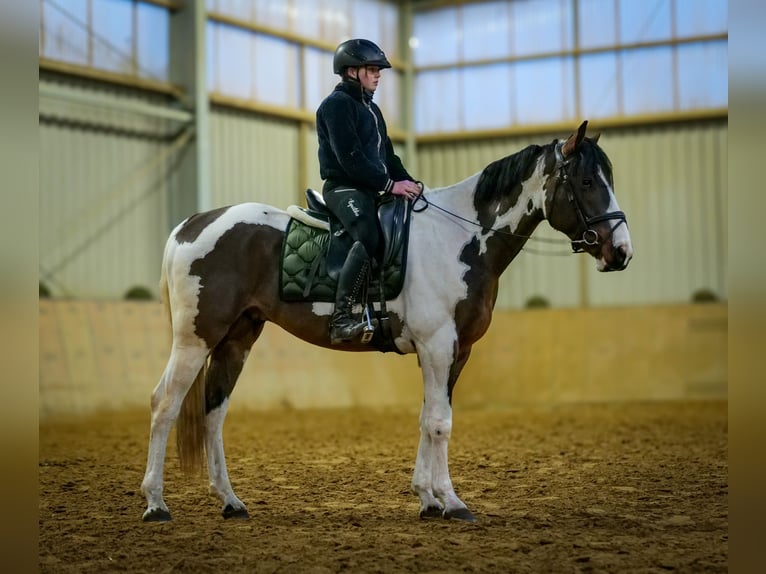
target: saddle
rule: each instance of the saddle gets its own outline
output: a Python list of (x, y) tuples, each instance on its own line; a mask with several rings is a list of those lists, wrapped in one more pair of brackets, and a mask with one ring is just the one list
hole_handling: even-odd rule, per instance
[[(291, 217), (286, 229), (280, 265), (280, 299), (289, 302), (334, 302), (338, 276), (352, 244), (353, 240), (325, 204), (321, 195), (313, 189), (306, 189), (307, 208), (294, 205), (288, 207), (286, 211)], [(365, 302), (378, 319), (378, 328), (371, 343), (381, 350), (396, 350), (389, 333), (385, 333), (386, 328), (390, 329), (385, 302), (398, 296), (402, 289), (406, 265), (409, 228), (412, 205), (405, 197), (386, 195), (379, 201), (377, 210), (381, 233), (382, 248), (373, 260), (371, 275)], [(380, 302), (380, 311), (374, 311), (374, 302)]]

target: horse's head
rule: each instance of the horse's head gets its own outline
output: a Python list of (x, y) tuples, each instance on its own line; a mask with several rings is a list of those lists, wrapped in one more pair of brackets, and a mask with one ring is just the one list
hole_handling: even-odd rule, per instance
[(587, 252), (597, 260), (598, 271), (624, 270), (634, 254), (625, 216), (620, 210), (614, 195), (612, 169), (610, 161), (598, 144), (598, 134), (593, 138), (584, 137), (588, 121), (584, 121), (576, 132), (563, 142), (554, 142), (549, 165), (554, 167), (546, 185), (545, 212), (550, 225), (570, 237), (574, 252)]

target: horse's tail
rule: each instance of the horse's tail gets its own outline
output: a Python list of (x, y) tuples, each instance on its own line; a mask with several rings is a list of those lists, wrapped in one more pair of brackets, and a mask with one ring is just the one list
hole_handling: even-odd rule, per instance
[(180, 466), (182, 471), (188, 474), (203, 471), (205, 424), (205, 381), (207, 373), (208, 364), (206, 360), (196, 377), (191, 387), (184, 398), (176, 424), (176, 440)]
[[(184, 473), (201, 472), (203, 467), (204, 444), (205, 396), (204, 391), (207, 368), (207, 359), (184, 398), (176, 423), (176, 443), (180, 466)], [(172, 235), (167, 244), (162, 263), (160, 283), (160, 294), (168, 320), (168, 324), (172, 330), (172, 316), (170, 298), (170, 289), (167, 270), (170, 263), (169, 258), (169, 246), (173, 240)]]

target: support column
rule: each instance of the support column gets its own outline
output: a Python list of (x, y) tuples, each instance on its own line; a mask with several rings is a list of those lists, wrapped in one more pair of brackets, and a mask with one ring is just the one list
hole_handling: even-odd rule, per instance
[(413, 32), (413, 15), (412, 0), (407, 0), (401, 4), (399, 20), (399, 32), (400, 52), (403, 56), (405, 67), (402, 79), (402, 93), (401, 98), (403, 114), (403, 127), (406, 133), (405, 150), (406, 159), (405, 164), (408, 171), (413, 177), (418, 178), (417, 151), (416, 147), (414, 117), (414, 70), (412, 49), (409, 42)]
[(206, 43), (205, 39), (206, 21), (205, 0), (186, 0), (182, 7), (170, 14), (170, 81), (186, 91), (179, 103), (194, 115), (190, 127), (194, 136), (186, 148), (180, 151), (170, 184), (168, 196), (168, 224), (170, 230), (181, 220), (197, 212), (213, 208), (211, 196), (209, 106), (206, 71)]

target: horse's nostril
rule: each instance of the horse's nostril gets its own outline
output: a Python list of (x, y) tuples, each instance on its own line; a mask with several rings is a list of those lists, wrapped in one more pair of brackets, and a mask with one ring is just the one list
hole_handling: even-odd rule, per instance
[(619, 269), (624, 269), (630, 259), (632, 254), (629, 246), (624, 243), (620, 243), (613, 246), (613, 258), (612, 267)]

